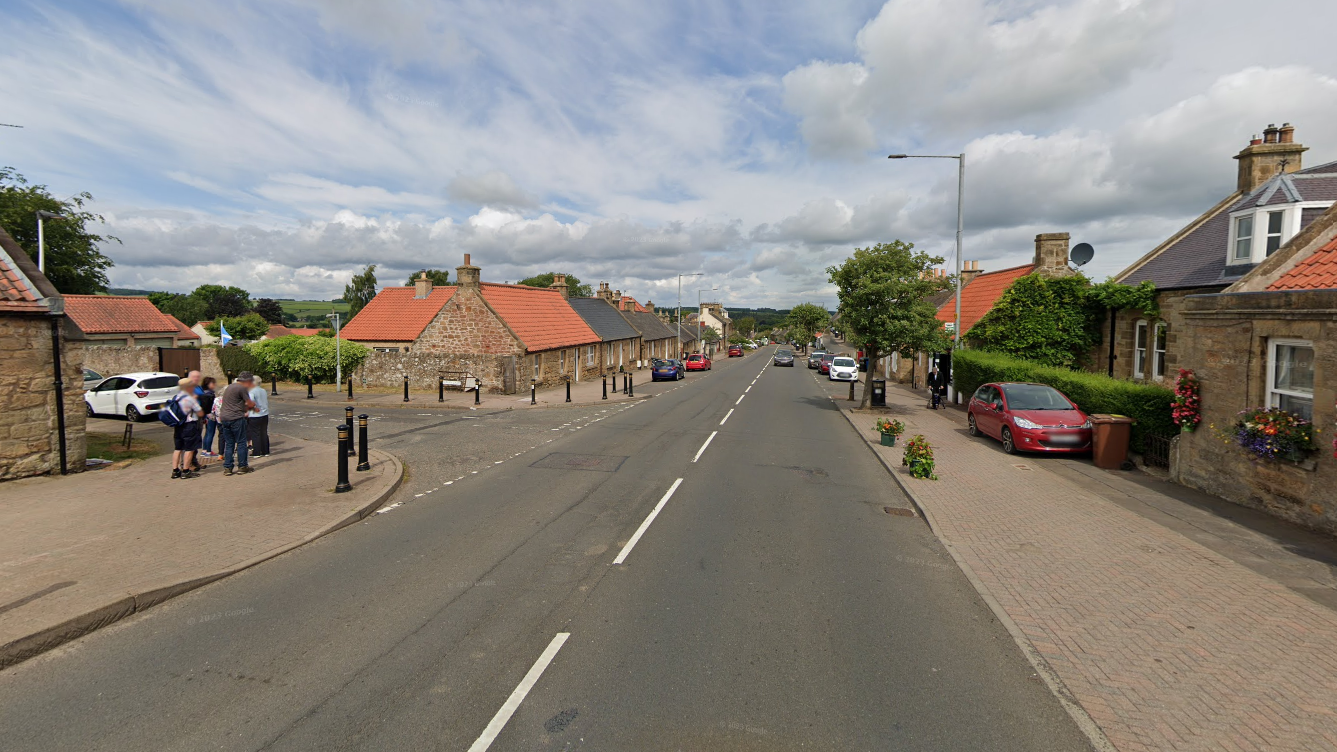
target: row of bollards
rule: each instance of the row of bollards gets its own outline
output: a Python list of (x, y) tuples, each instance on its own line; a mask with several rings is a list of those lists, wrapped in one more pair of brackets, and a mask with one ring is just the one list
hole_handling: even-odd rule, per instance
[(358, 437), (356, 443), (359, 451), (354, 451), (352, 415), (353, 407), (346, 407), (346, 421), (338, 426), (337, 477), (335, 493), (343, 493), (353, 489), (349, 480), (349, 458), (356, 455), (358, 459), (356, 471), (365, 471), (370, 469), (368, 444), (368, 414), (358, 415)]

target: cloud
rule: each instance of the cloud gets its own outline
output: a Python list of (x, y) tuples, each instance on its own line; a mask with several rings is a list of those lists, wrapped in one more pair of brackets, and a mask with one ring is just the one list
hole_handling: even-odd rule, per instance
[(495, 169), (476, 175), (458, 175), (447, 185), (447, 195), (454, 201), (487, 206), (529, 208), (537, 205), (537, 201), (522, 190), (506, 172)]

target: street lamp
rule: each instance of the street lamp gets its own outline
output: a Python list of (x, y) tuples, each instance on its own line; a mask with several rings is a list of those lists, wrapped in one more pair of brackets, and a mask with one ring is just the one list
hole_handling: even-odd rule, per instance
[(39, 248), (39, 254), (38, 259), (39, 271), (45, 273), (44, 264), (45, 255), (44, 246), (44, 219), (59, 219), (64, 218), (64, 215), (44, 210), (39, 210), (35, 212), (37, 220)]
[(680, 358), (682, 354), (681, 331), (682, 320), (681, 311), (681, 285), (683, 277), (693, 277), (704, 276), (704, 273), (695, 273), (691, 274), (678, 274), (678, 294), (677, 311), (678, 315), (677, 328), (677, 332), (678, 354)]
[(333, 312), (326, 314), (326, 318), (332, 320), (334, 324), (336, 345), (336, 393), (339, 387), (342, 383), (340, 345), (340, 316), (338, 312)]

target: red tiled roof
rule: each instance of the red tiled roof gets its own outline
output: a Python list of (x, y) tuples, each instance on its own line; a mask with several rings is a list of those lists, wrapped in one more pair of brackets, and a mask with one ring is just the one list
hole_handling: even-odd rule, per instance
[(83, 332), (95, 334), (178, 333), (181, 322), (161, 312), (145, 297), (97, 295), (64, 295), (66, 313)]
[(280, 324), (271, 324), (268, 331), (265, 336), (269, 339), (276, 339), (283, 336), (287, 336), (294, 333), (292, 330), (285, 326)]
[(1337, 239), (1336, 238), (1300, 262), (1288, 272), (1273, 282), (1267, 289), (1275, 291), (1284, 290), (1299, 290), (1332, 289), (1337, 288)]
[(632, 297), (624, 295), (622, 298), (622, 310), (627, 311), (647, 312), (647, 310)]
[(373, 342), (388, 341), (402, 341), (411, 342), (417, 339), (455, 293), (456, 286), (435, 286), (426, 298), (421, 299), (415, 298), (415, 287), (388, 287), (383, 289), (341, 329), (340, 336), (348, 340)]
[(163, 314), (178, 328), (178, 339), (184, 339), (197, 340), (201, 339), (199, 335), (193, 331), (177, 318), (169, 314)]
[(482, 297), (532, 352), (600, 342), (600, 338), (567, 302), (558, 291), (553, 289), (491, 283), (481, 283)]
[(300, 336), (314, 336), (321, 330), (317, 328), (289, 328), (289, 333)]
[[(1006, 290), (1018, 279), (1031, 273), (1035, 267), (1031, 264), (978, 275), (963, 288), (961, 294), (961, 329), (966, 333), (981, 318), (988, 313)], [(954, 295), (938, 309), (937, 318), (945, 323), (954, 323), (956, 314), (955, 296)]]
[(41, 303), (37, 295), (28, 286), (19, 270), (15, 267), (10, 265), (10, 260), (7, 253), (0, 252), (0, 310), (4, 311), (27, 312), (43, 312), (47, 310), (46, 306)]

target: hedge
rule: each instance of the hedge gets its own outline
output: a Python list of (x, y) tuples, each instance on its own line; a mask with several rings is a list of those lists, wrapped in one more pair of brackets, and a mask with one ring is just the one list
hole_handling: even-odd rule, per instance
[(1168, 435), (1178, 431), (1172, 419), (1173, 390), (1160, 386), (1116, 379), (1104, 375), (1042, 365), (1006, 355), (976, 350), (961, 350), (953, 353), (954, 382), (958, 391), (965, 395), (971, 395), (985, 382), (1031, 382), (1047, 384), (1065, 394), (1086, 413), (1105, 413), (1129, 416), (1138, 421), (1133, 425), (1131, 444), (1134, 451), (1143, 451), (1143, 436), (1149, 433)]

